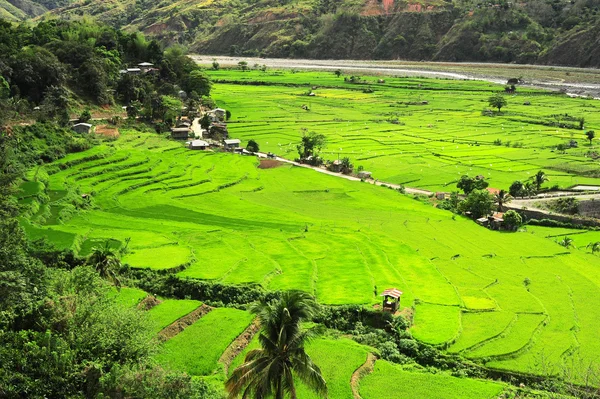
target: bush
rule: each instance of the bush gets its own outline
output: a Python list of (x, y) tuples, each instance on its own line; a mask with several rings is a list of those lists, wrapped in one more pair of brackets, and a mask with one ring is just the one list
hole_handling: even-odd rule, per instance
[(510, 210), (505, 213), (504, 212), (504, 217), (503, 217), (505, 225), (506, 226), (508, 230), (516, 230), (522, 223), (522, 219), (520, 215), (515, 211), (514, 210)]

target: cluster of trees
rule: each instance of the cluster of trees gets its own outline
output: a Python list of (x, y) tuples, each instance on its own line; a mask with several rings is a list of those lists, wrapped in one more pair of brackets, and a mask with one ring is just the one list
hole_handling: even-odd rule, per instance
[(193, 398), (215, 399), (222, 397), (222, 393), (184, 374), (169, 372), (153, 364), (151, 359), (157, 344), (146, 334), (150, 327), (141, 311), (116, 303), (114, 292), (118, 279), (119, 265), (116, 254), (105, 248), (97, 248), (88, 259), (80, 259), (70, 251), (57, 250), (45, 240), (28, 242), (19, 222), (20, 210), (14, 193), (26, 170), (37, 164), (59, 158), (70, 152), (84, 150), (94, 143), (89, 138), (76, 136), (68, 130), (49, 123), (28, 126), (0, 127), (0, 365), (0, 397), (40, 397), (57, 398), (114, 397)]
[(325, 135), (314, 132), (309, 132), (305, 129), (303, 129), (303, 136), (301, 140), (300, 144), (297, 145), (297, 149), (299, 157), (300, 162), (308, 163), (314, 165), (318, 165), (322, 164), (323, 160), (319, 157), (319, 153), (326, 144), (326, 140)]
[(536, 194), (541, 191), (543, 184), (549, 180), (546, 174), (541, 169), (529, 180), (524, 182), (519, 180), (512, 183), (509, 189), (510, 195), (514, 197), (519, 197), (532, 196)]
[[(32, 27), (26, 24), (16, 25), (0, 19), (0, 52), (3, 56), (0, 60), (0, 121), (33, 113), (34, 108), (38, 108), (36, 114), (40, 119), (56, 119), (66, 124), (69, 119), (69, 106), (74, 98), (104, 106), (121, 100), (126, 106), (136, 101), (132, 113), (143, 112), (150, 117), (163, 120), (171, 118), (165, 109), (182, 97), (196, 102), (196, 108), (201, 98), (210, 94), (211, 83), (207, 77), (185, 54), (183, 48), (173, 47), (164, 52), (155, 40), (147, 41), (141, 33), (125, 33), (84, 18), (74, 21), (56, 19), (42, 22)], [(119, 72), (129, 66), (135, 66), (141, 62), (151, 62), (156, 67), (149, 72), (137, 74)]]

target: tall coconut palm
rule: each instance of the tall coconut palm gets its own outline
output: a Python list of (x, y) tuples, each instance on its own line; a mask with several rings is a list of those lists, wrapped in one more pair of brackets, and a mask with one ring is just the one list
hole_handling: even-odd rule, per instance
[(283, 292), (281, 299), (273, 302), (261, 302), (251, 307), (251, 312), (257, 315), (262, 329), (259, 338), (261, 348), (250, 351), (246, 356), (244, 363), (235, 370), (225, 384), (229, 394), (230, 399), (236, 398), (241, 394), (244, 399), (263, 399), (270, 397), (277, 399), (291, 398), (297, 399), (294, 376), (314, 390), (319, 395), (327, 396), (327, 387), (318, 366), (314, 364), (305, 351), (304, 344), (311, 336), (310, 331), (302, 329), (300, 323), (304, 320), (310, 320), (317, 310), (317, 306), (312, 297), (305, 293), (298, 291)]
[(110, 281), (119, 289), (121, 284), (116, 271), (121, 265), (120, 261), (115, 252), (110, 248), (110, 241), (107, 240), (102, 247), (94, 247), (91, 254), (89, 255), (86, 264), (93, 266), (101, 277)]
[(494, 195), (494, 200), (497, 205), (497, 210), (502, 213), (504, 209), (504, 205), (512, 201), (513, 197), (504, 190), (500, 190), (499, 192)]
[(544, 182), (549, 181), (549, 180), (545, 173), (541, 170), (539, 171), (538, 171), (534, 177), (534, 182), (537, 190), (538, 192), (541, 188), (541, 186)]

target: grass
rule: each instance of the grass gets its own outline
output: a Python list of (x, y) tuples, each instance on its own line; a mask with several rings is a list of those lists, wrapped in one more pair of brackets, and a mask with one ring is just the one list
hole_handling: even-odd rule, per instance
[(137, 306), (138, 303), (148, 295), (145, 291), (136, 288), (126, 287), (120, 287), (122, 288), (118, 291), (115, 290), (115, 298), (116, 302), (124, 306), (128, 307), (132, 307)]
[[(208, 72), (214, 78), (228, 83), (215, 85), (214, 96), (219, 105), (233, 112), (228, 131), (244, 141), (256, 139), (264, 151), (271, 151), (283, 156), (296, 158), (295, 144), (301, 136), (301, 127), (327, 135), (328, 143), (322, 154), (331, 160), (347, 155), (356, 166), (361, 165), (380, 180), (433, 190), (451, 190), (461, 175), (484, 175), (493, 187), (507, 189), (514, 180), (527, 180), (540, 169), (546, 170), (552, 185), (569, 186), (584, 182), (599, 182), (597, 178), (584, 171), (595, 166), (585, 153), (598, 147), (588, 147), (583, 130), (560, 128), (539, 123), (555, 123), (557, 114), (585, 117), (586, 129), (600, 129), (599, 105), (593, 101), (568, 97), (520, 87), (515, 95), (507, 96), (508, 105), (500, 115), (482, 117), (481, 110), (488, 108), (487, 100), (493, 92), (503, 90), (502, 86), (485, 82), (393, 77), (386, 77), (384, 84), (379, 84), (376, 77), (362, 77), (371, 83), (363, 85), (351, 84), (329, 72), (254, 71), (221, 70)], [(559, 155), (554, 148), (571, 139), (579, 141), (581, 147), (567, 151), (567, 155)], [(314, 98), (302, 95), (312, 86), (317, 86)], [(569, 172), (564, 171), (564, 157), (569, 156)], [(361, 93), (366, 86), (372, 88), (374, 94)], [(258, 80), (265, 85), (240, 85)], [(302, 110), (301, 105), (309, 105), (310, 111)], [(250, 104), (245, 98), (254, 98)]]
[(177, 335), (164, 343), (159, 353), (156, 357), (157, 362), (170, 369), (185, 372), (193, 376), (209, 375), (217, 369), (217, 361), (227, 346), (251, 323), (252, 317), (248, 312), (227, 308), (216, 308)]
[(194, 300), (183, 300), (165, 299), (158, 305), (152, 308), (147, 312), (153, 326), (152, 334), (156, 334), (180, 318), (188, 314), (203, 304), (201, 302)]
[(465, 378), (457, 378), (444, 373), (434, 374), (423, 372), (403, 371), (402, 367), (379, 359), (375, 364), (374, 372), (363, 378), (360, 383), (360, 393), (362, 398), (369, 399), (485, 399), (497, 398), (504, 387), (498, 383)]
[[(529, 227), (526, 232), (502, 233), (486, 230), (466, 219), (415, 200), (396, 191), (328, 176), (287, 164), (273, 169), (257, 169), (257, 159), (215, 152), (189, 151), (181, 144), (152, 133), (121, 129), (121, 139), (42, 167), (39, 173), (49, 172), (48, 190), (57, 193), (76, 188), (92, 195), (95, 208), (77, 214), (60, 224), (41, 225), (27, 219), (22, 222), (30, 238), (46, 237), (57, 246), (86, 253), (94, 243), (111, 238), (123, 244), (129, 242), (123, 262), (137, 268), (167, 269), (181, 277), (209, 280), (227, 284), (259, 284), (267, 290), (301, 289), (316, 295), (318, 302), (331, 305), (354, 304), (369, 306), (379, 303), (381, 290), (395, 287), (403, 291), (401, 307), (416, 307), (414, 336), (437, 346), (457, 342), (449, 348), (480, 358), (490, 358), (489, 365), (505, 369), (544, 373), (534, 360), (544, 354), (552, 365), (562, 365), (564, 356), (596, 365), (600, 346), (594, 334), (600, 327), (600, 278), (597, 273), (599, 258), (579, 249), (566, 250), (547, 238), (553, 231)], [(278, 143), (295, 143), (299, 136), (298, 127), (309, 122), (317, 129), (355, 129), (354, 133), (340, 132), (340, 140), (356, 146), (351, 151), (371, 151), (369, 162), (394, 174), (404, 173), (411, 179), (435, 181), (449, 169), (472, 168), (474, 174), (490, 163), (514, 179), (514, 168), (524, 171), (537, 169), (537, 162), (551, 166), (558, 154), (542, 152), (542, 147), (553, 140), (552, 135), (540, 139), (541, 148), (529, 147), (529, 159), (522, 148), (487, 145), (479, 135), (480, 146), (458, 143), (451, 157), (444, 155), (448, 147), (442, 132), (423, 134), (414, 126), (364, 122), (363, 117), (380, 118), (385, 98), (359, 92), (352, 101), (355, 87), (327, 88), (329, 109), (321, 111), (314, 107), (320, 95), (314, 101), (311, 113), (295, 108), (295, 102), (308, 100), (288, 97), (297, 89), (291, 86), (242, 86), (243, 90), (264, 90), (281, 99), (269, 115), (262, 114), (261, 103), (270, 97), (255, 96), (253, 102), (236, 100), (227, 85), (217, 84), (216, 94), (233, 113), (232, 135), (256, 136), (264, 150), (280, 152)], [(457, 104), (473, 89), (477, 107), (484, 106), (482, 91), (490, 89), (481, 83), (388, 79), (390, 86), (382, 94), (398, 91), (396, 102), (419, 95), (423, 84), (427, 95), (439, 96), (446, 110), (458, 110), (446, 91), (457, 93)], [(482, 120), (478, 113), (465, 111), (462, 119), (473, 128), (454, 127), (457, 136), (490, 126), (502, 132), (501, 116)], [(391, 158), (408, 163), (403, 173), (394, 163), (382, 164), (381, 152), (410, 139), (412, 143)], [(268, 79), (320, 79), (321, 74), (271, 74)], [(560, 95), (549, 99), (536, 91), (526, 95), (551, 107), (550, 100), (563, 105)], [(431, 118), (422, 107), (401, 105), (406, 113)], [(564, 110), (573, 114), (578, 105), (587, 112), (587, 103), (575, 100)], [(508, 314), (518, 314), (519, 320), (505, 332)], [(328, 149), (342, 147), (341, 156), (347, 153), (332, 134)], [(581, 233), (582, 243), (594, 240), (596, 232)], [(339, 113), (340, 118), (347, 122), (319, 122)], [(324, 76), (323, 86), (340, 84), (332, 77)], [(448, 128), (457, 120), (438, 116)], [(396, 136), (395, 129), (402, 129), (409, 137)], [(380, 137), (385, 126), (393, 137)], [(440, 156), (420, 152), (425, 146)], [(419, 170), (423, 162), (431, 163), (431, 169)], [(411, 86), (414, 94), (404, 92), (401, 86)], [(258, 78), (254, 71), (243, 77)], [(260, 123), (251, 118), (269, 117)], [(502, 161), (488, 161), (502, 154)], [(245, 114), (249, 121), (243, 131)]]
[(415, 307), (414, 326), (411, 330), (414, 337), (422, 341), (432, 344), (443, 344), (452, 340), (458, 335), (460, 327), (460, 309), (455, 306), (444, 306), (428, 304), (420, 304)]

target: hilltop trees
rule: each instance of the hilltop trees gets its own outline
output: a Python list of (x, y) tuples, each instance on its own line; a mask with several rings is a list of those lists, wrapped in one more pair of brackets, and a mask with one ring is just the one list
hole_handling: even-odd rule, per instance
[(304, 344), (311, 336), (311, 332), (302, 328), (301, 323), (312, 319), (317, 311), (317, 304), (309, 294), (299, 291), (288, 291), (282, 293), (281, 299), (271, 302), (262, 301), (251, 308), (251, 312), (257, 315), (262, 329), (259, 338), (261, 348), (250, 351), (246, 356), (244, 363), (236, 369), (225, 383), (230, 399), (236, 398), (241, 394), (246, 398), (264, 398), (271, 397), (275, 399), (296, 398), (295, 376), (318, 394), (327, 397), (327, 387), (319, 368), (311, 359), (305, 351)]

